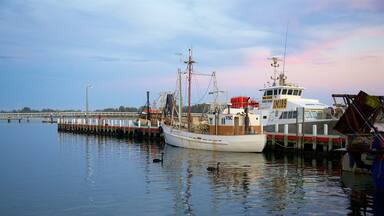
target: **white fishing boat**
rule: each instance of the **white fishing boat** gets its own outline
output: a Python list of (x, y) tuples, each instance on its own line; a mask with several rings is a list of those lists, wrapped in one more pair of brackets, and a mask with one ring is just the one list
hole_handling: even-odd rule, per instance
[[(162, 124), (163, 133), (165, 138), (165, 142), (170, 145), (187, 148), (207, 150), (218, 151), (241, 152), (262, 152), (266, 143), (266, 135), (263, 133), (260, 116), (257, 114), (249, 113), (247, 107), (244, 108), (232, 109), (229, 104), (224, 110), (215, 104), (211, 109), (211, 113), (207, 114), (205, 121), (201, 120), (193, 124), (190, 110), (191, 87), (190, 83), (192, 74), (192, 65), (194, 62), (192, 59), (192, 52), (190, 48), (189, 53), (189, 59), (185, 62), (188, 66), (188, 110), (187, 127), (184, 129), (181, 117), (181, 94), (179, 92), (178, 116), (178, 120), (175, 124), (172, 117), (168, 124)], [(179, 71), (179, 91), (181, 92), (181, 74)], [(172, 114), (175, 106), (173, 103), (171, 110)], [(218, 93), (217, 89), (214, 93)]]

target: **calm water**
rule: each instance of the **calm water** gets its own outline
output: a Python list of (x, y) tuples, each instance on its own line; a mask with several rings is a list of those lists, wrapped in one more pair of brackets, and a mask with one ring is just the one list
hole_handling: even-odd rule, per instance
[[(37, 123), (12, 123), (0, 122), (0, 215), (186, 215), (309, 215), (343, 215), (357, 213), (362, 215), (365, 210), (369, 215), (374, 211), (382, 213), (383, 195), (373, 190), (369, 180), (355, 179), (360, 177), (349, 177), (343, 174), (342, 178), (337, 163), (325, 160), (316, 160), (299, 158), (295, 156), (272, 154), (223, 153), (183, 149), (146, 142), (142, 143), (118, 139), (60, 133), (56, 132), (56, 125)], [(207, 172), (206, 167), (215, 165), (217, 161), (221, 162), (220, 171), (213, 173)], [(164, 150), (164, 164), (151, 163), (154, 158), (159, 158)]]

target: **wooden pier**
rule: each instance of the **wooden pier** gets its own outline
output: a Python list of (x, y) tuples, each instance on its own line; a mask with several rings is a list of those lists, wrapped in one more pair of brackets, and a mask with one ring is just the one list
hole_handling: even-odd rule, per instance
[(160, 123), (157, 121), (155, 125), (150, 122), (146, 124), (142, 124), (142, 121), (135, 122), (132, 120), (110, 119), (84, 119), (86, 118), (78, 119), (64, 119), (60, 118), (58, 121), (58, 131), (65, 132), (84, 134), (89, 134), (115, 137), (122, 138), (148, 139), (160, 141), (162, 139), (160, 129)]
[[(94, 118), (59, 118), (57, 122), (58, 124), (58, 131), (74, 133), (99, 135), (123, 138), (128, 138), (149, 139), (162, 141), (163, 139), (159, 121), (153, 122), (142, 119), (141, 120)], [(300, 124), (297, 131), (296, 129), (294, 133), (289, 133), (288, 125), (280, 125), (283, 126), (283, 132), (279, 131), (279, 125), (276, 125), (275, 128), (275, 132), (264, 132), (267, 136), (267, 141), (266, 150), (277, 151), (282, 151), (301, 152), (319, 154), (333, 154), (335, 149), (344, 148), (346, 145), (347, 140), (345, 136), (337, 134), (328, 134), (328, 124), (321, 125), (321, 132), (318, 130), (317, 125), (313, 125), (311, 133), (307, 130), (304, 134)]]
[(267, 143), (266, 150), (276, 150), (291, 151), (316, 153), (326, 154), (333, 153), (335, 149), (344, 148), (347, 142), (347, 139), (344, 135), (332, 133), (333, 134), (329, 134), (328, 128), (328, 124), (321, 125), (321, 131), (318, 130), (318, 125), (312, 125), (311, 131), (307, 131), (307, 129), (305, 134), (303, 132), (301, 124), (299, 124), (297, 130), (295, 129), (294, 133), (290, 133), (288, 130), (288, 125), (282, 125), (284, 129), (281, 133), (279, 130), (279, 125), (275, 125), (275, 132), (265, 132), (267, 135)]

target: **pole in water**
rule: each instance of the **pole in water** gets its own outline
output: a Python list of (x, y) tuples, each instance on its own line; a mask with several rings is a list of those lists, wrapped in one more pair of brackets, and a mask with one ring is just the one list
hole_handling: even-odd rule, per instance
[(150, 107), (149, 96), (150, 92), (148, 90), (147, 93), (147, 105), (146, 103), (147, 107), (147, 119), (149, 122), (150, 118)]

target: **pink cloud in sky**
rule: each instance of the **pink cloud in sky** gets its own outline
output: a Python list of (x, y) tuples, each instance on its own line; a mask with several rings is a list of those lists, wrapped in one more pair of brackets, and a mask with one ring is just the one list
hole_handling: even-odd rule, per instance
[[(309, 89), (323, 89), (324, 94), (329, 94), (329, 98), (332, 93), (357, 93), (358, 90), (364, 90), (371, 94), (384, 95), (384, 89), (383, 85), (384, 77), (384, 72), (381, 66), (384, 61), (384, 27), (369, 27), (353, 30), (355, 31), (340, 33), (334, 37), (320, 41), (314, 45), (306, 47), (302, 51), (287, 56), (286, 69), (288, 77), (288, 82), (292, 82)], [(218, 69), (220, 72), (219, 79), (225, 88), (237, 92), (241, 89), (245, 92), (257, 91), (258, 89), (262, 88), (272, 74), (272, 69), (267, 58), (271, 56), (269, 51), (264, 50), (261, 52), (249, 53), (245, 58), (244, 66)]]
[(313, 0), (315, 1), (310, 1), (310, 2), (306, 9), (309, 12), (315, 11), (326, 10), (330, 8), (339, 7), (343, 7), (349, 9), (371, 10), (379, 10), (384, 9), (384, 2), (381, 0)]

